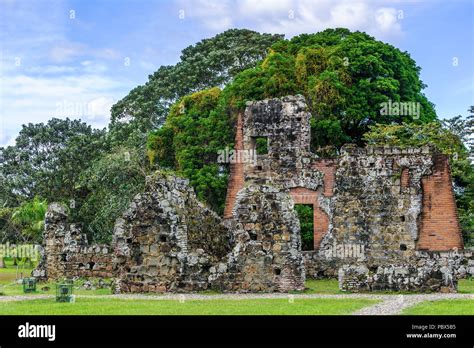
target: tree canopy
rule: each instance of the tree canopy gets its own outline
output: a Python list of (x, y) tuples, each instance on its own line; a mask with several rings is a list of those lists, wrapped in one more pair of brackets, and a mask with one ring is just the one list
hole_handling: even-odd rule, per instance
[[(345, 28), (327, 30), (314, 34), (304, 34), (288, 40), (281, 40), (273, 45), (270, 52), (262, 63), (237, 75), (234, 82), (227, 87), (230, 100), (238, 107), (244, 107), (245, 101), (299, 94), (304, 95), (312, 113), (312, 144), (314, 150), (329, 145), (338, 147), (348, 142), (363, 144), (362, 136), (368, 129), (369, 124), (411, 122), (416, 118), (421, 122), (428, 122), (437, 118), (433, 107), (421, 91), (425, 86), (419, 77), (420, 69), (407, 53), (361, 32), (351, 32)], [(384, 115), (381, 111), (381, 104), (388, 101), (420, 103), (420, 115)]]
[[(252, 67), (266, 56), (268, 48), (283, 37), (282, 35), (262, 34), (247, 29), (230, 29), (212, 38), (203, 40), (182, 50), (180, 60), (175, 66), (162, 66), (154, 74), (150, 75), (147, 83), (132, 90), (128, 95), (113, 106), (111, 112), (111, 129), (119, 128), (123, 132), (122, 139), (127, 136), (127, 131), (137, 128), (144, 132), (148, 131), (161, 125), (165, 120), (171, 105), (185, 95), (217, 86), (223, 87), (235, 76), (240, 72)], [(124, 123), (131, 123), (129, 127), (124, 126)]]
[(0, 190), (0, 198), (3, 205), (15, 206), (26, 200), (31, 199), (37, 196), (50, 202), (58, 199), (66, 201), (76, 196), (75, 187), (77, 183), (81, 168), (85, 168), (92, 160), (100, 155), (103, 150), (102, 141), (105, 131), (92, 129), (92, 127), (78, 120), (52, 118), (45, 124), (41, 123), (24, 125), (17, 138), (14, 146), (9, 146), (5, 148), (0, 148), (0, 180), (2, 184)]

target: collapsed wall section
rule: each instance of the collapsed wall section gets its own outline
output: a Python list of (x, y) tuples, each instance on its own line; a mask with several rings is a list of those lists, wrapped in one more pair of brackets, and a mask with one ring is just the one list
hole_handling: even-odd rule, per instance
[(147, 178), (146, 191), (134, 198), (129, 208), (115, 224), (113, 242), (115, 250), (114, 266), (118, 279), (116, 292), (153, 292), (206, 290), (209, 286), (210, 269), (221, 262), (225, 263), (227, 254), (230, 249), (230, 234), (217, 215), (198, 201), (187, 180), (156, 172)]
[(273, 186), (265, 185), (248, 185), (238, 193), (236, 203), (233, 211), (234, 225), (234, 247), (230, 255), (227, 274), (223, 278), (227, 285), (223, 287), (230, 291), (269, 292), (277, 291), (282, 292), (297, 290), (304, 290), (305, 272), (303, 258), (301, 252), (301, 244), (299, 220), (293, 208), (293, 202), (287, 190), (283, 190)]
[(81, 230), (80, 225), (68, 223), (68, 216), (67, 209), (59, 203), (53, 203), (49, 205), (45, 218), (45, 229), (43, 235), (43, 254), (38, 266), (31, 274), (40, 280), (81, 277), (80, 278), (96, 277), (109, 278), (113, 276), (112, 267), (112, 252), (109, 245), (101, 244), (88, 244), (86, 235)]

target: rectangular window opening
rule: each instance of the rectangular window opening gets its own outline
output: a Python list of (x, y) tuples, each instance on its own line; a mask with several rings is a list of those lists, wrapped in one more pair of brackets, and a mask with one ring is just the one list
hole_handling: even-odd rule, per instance
[(300, 230), (302, 245), (302, 251), (309, 251), (314, 250), (314, 206), (311, 204), (295, 204), (295, 210), (297, 213), (300, 223)]
[(263, 155), (268, 154), (268, 137), (264, 136), (255, 136), (257, 137), (252, 137), (252, 141), (253, 149), (256, 150), (257, 155)]

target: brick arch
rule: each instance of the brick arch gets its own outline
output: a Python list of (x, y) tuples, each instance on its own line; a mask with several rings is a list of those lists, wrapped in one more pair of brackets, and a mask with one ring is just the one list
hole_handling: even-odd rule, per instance
[(329, 223), (329, 218), (325, 212), (321, 208), (319, 204), (319, 198), (320, 192), (301, 187), (290, 188), (290, 194), (296, 205), (297, 204), (309, 204), (313, 205), (313, 215), (314, 237), (314, 250), (318, 249), (322, 240), (324, 236), (328, 231)]

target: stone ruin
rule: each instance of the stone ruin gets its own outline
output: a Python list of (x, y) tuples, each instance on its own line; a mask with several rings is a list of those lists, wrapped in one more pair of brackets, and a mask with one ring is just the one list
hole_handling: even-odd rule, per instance
[(209, 286), (209, 279), (217, 268), (222, 270), (226, 267), (225, 258), (230, 249), (231, 233), (224, 225), (220, 217), (197, 200), (193, 190), (189, 185), (187, 180), (157, 173), (147, 178), (146, 192), (136, 196), (123, 216), (117, 220), (114, 230), (113, 243), (115, 249), (114, 268), (119, 280), (117, 285), (120, 292), (153, 292), (206, 290)]
[(113, 277), (112, 268), (112, 262), (113, 254), (110, 246), (102, 244), (88, 244), (87, 237), (81, 230), (80, 225), (68, 223), (68, 216), (67, 209), (63, 206), (56, 203), (49, 204), (48, 210), (45, 216), (45, 230), (43, 236), (43, 242), (42, 257), (38, 266), (33, 272), (32, 275), (40, 280), (64, 278), (85, 277), (94, 277), (109, 278)]
[[(376, 147), (359, 148), (347, 144), (336, 158), (320, 158), (310, 151), (310, 116), (304, 98), (299, 95), (248, 103), (245, 112), (237, 116), (235, 152), (255, 152), (262, 141), (266, 143), (266, 152), (257, 156), (256, 161), (242, 161), (232, 164), (223, 219), (198, 201), (187, 180), (160, 173), (147, 177), (147, 190), (134, 198), (129, 207), (115, 224), (111, 255), (107, 246), (89, 246), (76, 226), (67, 224), (65, 214), (57, 205), (51, 205), (46, 218), (45, 255), (38, 271), (44, 277), (114, 275), (117, 292), (172, 292), (212, 289), (234, 292), (261, 292), (303, 290), (305, 278), (337, 277), (342, 290), (358, 291), (371, 290), (455, 291), (458, 278), (474, 275), (473, 251), (464, 250), (457, 215), (451, 181), (448, 158), (429, 147), (417, 148)], [(299, 219), (294, 209), (295, 204), (311, 205), (313, 209), (314, 242), (312, 250), (302, 250)], [(94, 250), (103, 250), (94, 258)]]
[(114, 268), (118, 279), (117, 292), (145, 292), (190, 291), (217, 289), (224, 291), (285, 291), (304, 288), (304, 264), (300, 249), (299, 224), (296, 214), (292, 209), (290, 196), (271, 188), (249, 187), (241, 191), (236, 206), (236, 216), (240, 222), (231, 227), (216, 214), (198, 201), (187, 180), (157, 173), (147, 178), (147, 191), (135, 197), (127, 210), (115, 224), (113, 245), (115, 249)]

